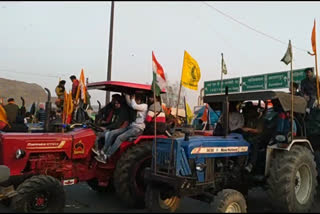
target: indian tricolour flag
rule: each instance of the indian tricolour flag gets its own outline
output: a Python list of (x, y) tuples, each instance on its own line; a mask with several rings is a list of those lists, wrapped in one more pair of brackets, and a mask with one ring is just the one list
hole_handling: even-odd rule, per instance
[(161, 91), (166, 89), (166, 81), (163, 69), (161, 65), (159, 64), (154, 55), (153, 50), (152, 52), (152, 60), (153, 78), (152, 86), (152, 90), (153, 92), (155, 87), (155, 92), (156, 96), (159, 96)]

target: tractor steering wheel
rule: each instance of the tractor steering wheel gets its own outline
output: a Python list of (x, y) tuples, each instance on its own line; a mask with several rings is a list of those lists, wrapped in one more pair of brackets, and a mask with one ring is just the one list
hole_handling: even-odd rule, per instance
[(87, 125), (90, 129), (91, 128), (96, 131), (99, 132), (104, 132), (104, 129), (103, 129), (92, 122), (90, 121), (88, 121), (83, 124)]

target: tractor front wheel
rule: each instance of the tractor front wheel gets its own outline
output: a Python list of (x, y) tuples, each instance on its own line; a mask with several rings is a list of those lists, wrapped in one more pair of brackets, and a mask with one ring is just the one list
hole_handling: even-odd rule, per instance
[(61, 182), (50, 176), (40, 175), (38, 176), (34, 176), (26, 180), (18, 186), (17, 190), (18, 194), (12, 198), (11, 203), (12, 208), (18, 212), (24, 213), (51, 212), (63, 212), (65, 205), (65, 193)]
[(180, 197), (176, 196), (170, 196), (166, 195), (167, 191), (165, 192), (161, 191), (160, 188), (154, 186), (150, 184), (146, 187), (145, 200), (146, 208), (151, 212), (175, 212), (178, 207), (179, 207), (180, 201)]
[(214, 213), (246, 213), (247, 211), (247, 207), (245, 197), (238, 191), (231, 189), (225, 189), (221, 191), (215, 197), (213, 202), (212, 205), (211, 204)]

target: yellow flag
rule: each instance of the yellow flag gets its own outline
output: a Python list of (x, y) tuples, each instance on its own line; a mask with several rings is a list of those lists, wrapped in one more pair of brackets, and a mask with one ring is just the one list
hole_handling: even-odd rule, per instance
[(2, 121), (7, 124), (8, 124), (8, 122), (6, 112), (4, 108), (3, 109), (2, 105), (0, 105), (0, 121)]
[(190, 54), (186, 51), (184, 53), (183, 70), (182, 68), (181, 84), (185, 87), (194, 90), (198, 90), (198, 83), (201, 77), (200, 69), (198, 64), (196, 60), (192, 58)]
[(68, 101), (68, 95), (66, 91), (64, 91), (64, 98), (63, 111), (63, 115), (62, 113), (63, 117), (63, 123), (65, 123), (67, 116)]
[(186, 111), (187, 117), (187, 123), (190, 124), (191, 124), (193, 117), (194, 116), (192, 111), (189, 105), (188, 104), (187, 102), (186, 104), (186, 109), (187, 113)]

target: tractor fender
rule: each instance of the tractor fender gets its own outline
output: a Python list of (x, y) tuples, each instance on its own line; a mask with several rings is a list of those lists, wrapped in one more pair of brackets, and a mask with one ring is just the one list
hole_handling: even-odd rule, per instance
[(277, 144), (273, 144), (273, 145), (267, 147), (266, 157), (265, 172), (265, 176), (267, 176), (269, 171), (270, 163), (271, 156), (274, 150), (279, 150), (290, 151), (293, 145), (299, 144), (302, 145), (306, 146), (308, 148), (314, 153), (314, 150), (309, 140), (307, 139), (294, 139), (289, 145), (288, 147), (282, 148), (277, 146)]

